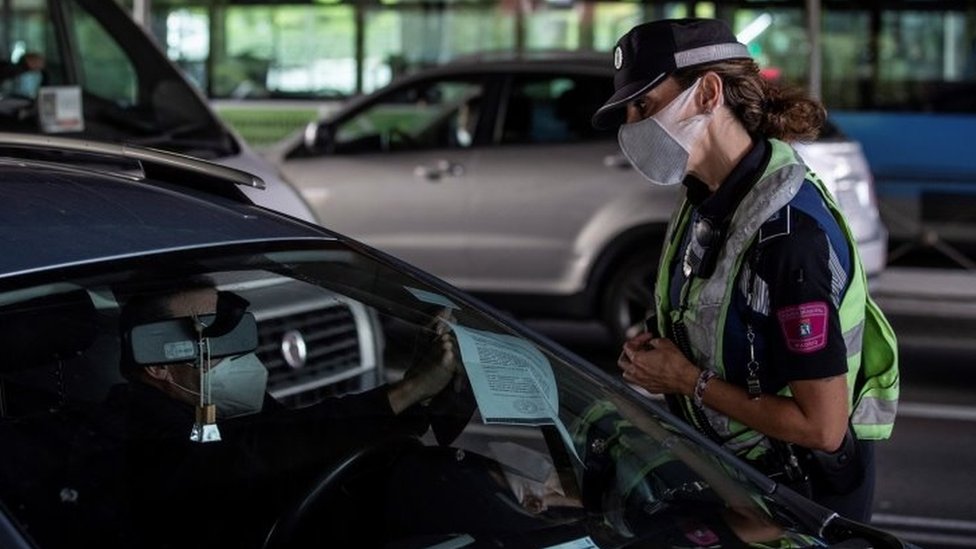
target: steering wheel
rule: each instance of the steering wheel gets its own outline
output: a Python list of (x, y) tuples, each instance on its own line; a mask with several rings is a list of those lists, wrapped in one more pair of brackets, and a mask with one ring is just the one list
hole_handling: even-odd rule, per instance
[(306, 491), (284, 510), (270, 530), (263, 545), (263, 549), (283, 549), (292, 546), (296, 536), (307, 523), (315, 518), (311, 514), (318, 504), (327, 501), (337, 495), (337, 491), (355, 475), (365, 470), (384, 467), (406, 451), (424, 446), (417, 437), (404, 434), (397, 434), (371, 441), (352, 451), (339, 460), (334, 467), (317, 478)]

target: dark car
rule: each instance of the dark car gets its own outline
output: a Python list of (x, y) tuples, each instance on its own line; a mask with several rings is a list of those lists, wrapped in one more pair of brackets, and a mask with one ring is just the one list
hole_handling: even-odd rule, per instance
[[(894, 537), (840, 517), (759, 474), (671, 416), (662, 405), (443, 282), (375, 250), (327, 230), (252, 204), (238, 188), (261, 183), (247, 174), (170, 154), (71, 140), (32, 141), (0, 133), (0, 347), (0, 547), (553, 547), (612, 547), (785, 546), (902, 547)], [(339, 353), (346, 364), (383, 360), (399, 388), (418, 381), (432, 339), (449, 344), (438, 364), (454, 364), (458, 372), (444, 391), (395, 415), (388, 386), (344, 396), (287, 403), (276, 397), (299, 385), (263, 355), (265, 326), (296, 315), (321, 328), (306, 337), (308, 355)], [(233, 413), (222, 410), (215, 371), (254, 375), (243, 363), (272, 369), (262, 408)], [(176, 397), (175, 383), (150, 384), (169, 371), (159, 364), (199, 374), (198, 400)], [(172, 300), (150, 317), (134, 305), (161, 288), (185, 291), (183, 306)], [(193, 308), (189, 292), (218, 290), (215, 306)], [(285, 338), (291, 359), (304, 355), (301, 340)]]
[[(293, 182), (319, 218), (329, 226), (412, 263), (519, 316), (599, 319), (618, 340), (641, 319), (652, 301), (650, 286), (667, 224), (682, 192), (680, 186), (664, 187), (650, 184), (632, 169), (618, 148), (615, 131), (596, 131), (589, 122), (592, 115), (613, 92), (613, 70), (609, 55), (544, 54), (514, 57), (496, 56), (461, 60), (404, 77), (382, 89), (347, 103), (293, 138), (281, 143), (275, 153), (282, 172)], [(852, 227), (868, 276), (879, 274), (885, 265), (887, 233), (878, 213), (871, 174), (860, 147), (830, 125), (816, 142), (796, 144), (801, 156), (833, 192)]]

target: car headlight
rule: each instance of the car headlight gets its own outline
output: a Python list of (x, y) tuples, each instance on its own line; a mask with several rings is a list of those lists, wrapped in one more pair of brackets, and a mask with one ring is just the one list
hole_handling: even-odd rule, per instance
[(845, 216), (857, 241), (873, 240), (879, 236), (880, 220), (872, 175), (859, 145), (853, 142), (827, 142), (810, 144), (798, 149), (804, 160), (821, 179), (834, 197)]

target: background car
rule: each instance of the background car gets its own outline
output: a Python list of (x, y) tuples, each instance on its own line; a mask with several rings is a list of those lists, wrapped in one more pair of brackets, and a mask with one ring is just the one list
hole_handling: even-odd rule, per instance
[[(120, 4), (112, 0), (39, 0), (4, 4), (4, 22), (6, 29), (0, 51), (9, 54), (29, 52), (42, 55), (46, 61), (42, 72), (30, 71), (0, 83), (0, 131), (59, 135), (147, 146), (203, 158), (259, 175), (266, 183), (266, 191), (243, 190), (259, 203), (302, 219), (315, 222), (315, 216), (301, 198), (269, 162), (255, 152), (214, 113), (206, 100), (159, 48), (154, 39), (138, 26)], [(49, 111), (59, 112), (64, 124), (46, 124), (40, 114), (45, 111), (38, 99), (42, 92), (58, 106)], [(53, 93), (78, 92), (62, 101)]]
[[(329, 117), (279, 145), (270, 155), (327, 225), (420, 266), (512, 313), (520, 315), (601, 319), (616, 338), (642, 318), (651, 301), (650, 284), (667, 223), (679, 197), (680, 189), (657, 187), (640, 178), (619, 151), (615, 131), (595, 131), (589, 122), (592, 114), (612, 92), (612, 66), (606, 57), (549, 55), (536, 58), (467, 60), (408, 76), (372, 94), (351, 101)], [(859, 146), (830, 126), (819, 141), (799, 145), (798, 150), (834, 193), (851, 222), (868, 274), (877, 275), (885, 264), (886, 232), (879, 216), (871, 176)]]
[[(6, 252), (0, 270), (0, 449), (0, 544), (4, 547), (412, 547), (449, 546), (538, 547), (569, 543), (590, 548), (761, 543), (773, 546), (903, 547), (895, 537), (837, 516), (756, 472), (626, 385), (450, 286), (383, 253), (319, 227), (254, 205), (237, 187), (260, 185), (252, 175), (149, 150), (66, 140), (32, 141), (0, 134), (0, 246)], [(445, 358), (461, 372), (440, 394), (396, 417), (377, 408), (344, 405), (353, 395), (287, 408), (265, 399), (266, 411), (232, 418), (193, 416), (192, 405), (144, 382), (129, 367), (144, 351), (177, 363), (192, 355), (195, 362), (261, 353), (259, 339), (226, 335), (255, 328), (239, 301), (226, 311), (235, 319), (217, 334), (139, 339), (120, 309), (148, 288), (174, 288), (203, 276), (247, 301), (254, 313), (301, 294), (303, 304), (277, 314), (306, 314), (341, 331), (353, 333), (408, 376), (426, 360), (425, 342), (448, 335), (452, 352)], [(224, 436), (203, 442), (189, 434), (192, 423), (207, 423)], [(370, 331), (335, 311), (344, 307), (378, 320)], [(73, 161), (83, 151), (115, 166), (99, 168)], [(171, 322), (197, 331), (199, 318), (181, 317)], [(135, 162), (143, 172), (117, 169)], [(119, 390), (132, 398), (118, 403)]]

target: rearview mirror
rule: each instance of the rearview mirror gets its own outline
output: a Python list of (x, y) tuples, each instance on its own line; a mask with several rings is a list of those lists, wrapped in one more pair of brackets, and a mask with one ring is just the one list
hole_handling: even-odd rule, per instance
[[(198, 354), (197, 336), (192, 328), (192, 321), (188, 318), (179, 318), (135, 326), (131, 332), (130, 342), (132, 355), (135, 363), (139, 365), (155, 365), (182, 362), (195, 362)], [(258, 342), (256, 321), (252, 313), (245, 313), (236, 326), (228, 333), (210, 339), (209, 353), (211, 358), (218, 358), (253, 352)], [(199, 319), (206, 325), (213, 324), (214, 315), (205, 315)]]

